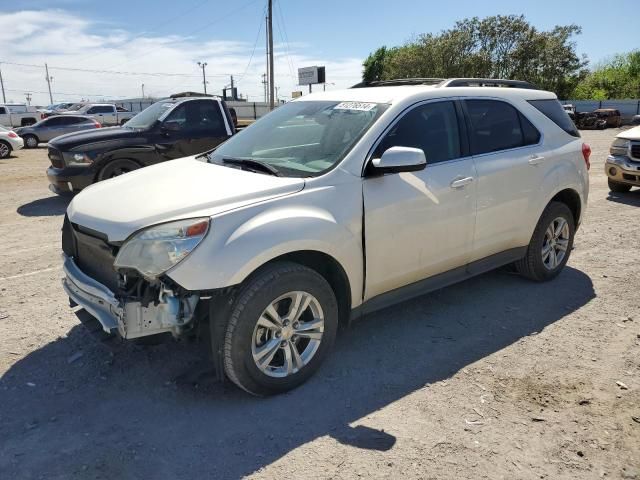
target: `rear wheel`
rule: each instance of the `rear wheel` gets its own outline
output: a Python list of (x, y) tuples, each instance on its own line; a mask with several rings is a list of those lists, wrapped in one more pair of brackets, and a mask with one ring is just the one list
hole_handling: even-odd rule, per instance
[(269, 395), (291, 390), (306, 381), (319, 367), (329, 352), (335, 339), (338, 323), (338, 308), (334, 293), (327, 281), (315, 271), (294, 263), (285, 262), (272, 265), (248, 281), (238, 294), (231, 308), (231, 313), (224, 337), (224, 370), (228, 377), (241, 388), (254, 395)]
[(575, 224), (572, 212), (563, 202), (551, 202), (544, 211), (537, 224), (524, 258), (515, 263), (517, 271), (524, 276), (534, 281), (546, 281), (555, 278), (565, 266), (569, 258), (573, 245), (575, 230)]
[(0, 158), (6, 158), (10, 155), (12, 150), (11, 145), (4, 141), (0, 141)]
[(98, 176), (98, 181), (100, 181), (116, 177), (134, 170), (140, 168), (140, 165), (132, 160), (124, 159), (122, 160), (117, 160), (111, 161), (104, 166), (101, 170)]
[(610, 179), (608, 179), (608, 185), (611, 192), (618, 193), (625, 193), (630, 191), (632, 187), (632, 186), (627, 184), (616, 182)]
[(38, 139), (35, 135), (29, 134), (28, 134), (23, 137), (24, 143), (26, 148), (36, 148), (38, 145)]

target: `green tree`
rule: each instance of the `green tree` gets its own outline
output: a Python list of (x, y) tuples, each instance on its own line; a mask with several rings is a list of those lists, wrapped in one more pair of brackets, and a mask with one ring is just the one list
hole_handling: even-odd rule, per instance
[(607, 61), (600, 64), (580, 81), (575, 87), (572, 97), (576, 99), (594, 99), (599, 100), (633, 98), (640, 98), (640, 50), (635, 50), (624, 54), (617, 54)]
[(436, 34), (431, 33), (423, 34), (399, 47), (379, 49), (370, 55), (364, 63), (363, 80), (367, 81), (397, 78), (420, 77), (450, 78), (461, 77), (517, 78), (530, 81), (543, 88), (554, 91), (561, 97), (568, 95), (585, 75), (586, 58), (578, 56), (575, 43), (571, 39), (582, 32), (578, 25), (557, 26), (549, 31), (540, 31), (527, 22), (524, 16), (511, 15), (507, 16), (498, 15), (482, 19), (475, 17), (458, 21), (452, 28)]

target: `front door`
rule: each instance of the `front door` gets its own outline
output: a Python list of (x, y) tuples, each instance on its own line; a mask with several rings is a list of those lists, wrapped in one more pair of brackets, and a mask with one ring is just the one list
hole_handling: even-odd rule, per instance
[(387, 149), (393, 146), (421, 148), (425, 153), (427, 165), (423, 171), (365, 177), (363, 186), (366, 260), (366, 276), (365, 301), (386, 292), (465, 265), (468, 261), (473, 235), (475, 215), (475, 169), (473, 159), (466, 154), (466, 149), (461, 140), (461, 118), (454, 102), (440, 100), (417, 105), (407, 112), (394, 124), (376, 148), (372, 158), (379, 157)]
[(229, 137), (230, 133), (226, 126), (219, 107), (219, 103), (211, 100), (191, 100), (178, 105), (162, 123), (170, 122), (180, 128), (176, 130), (165, 130), (158, 142), (157, 147), (158, 152), (163, 159), (174, 159), (202, 153), (213, 148)]

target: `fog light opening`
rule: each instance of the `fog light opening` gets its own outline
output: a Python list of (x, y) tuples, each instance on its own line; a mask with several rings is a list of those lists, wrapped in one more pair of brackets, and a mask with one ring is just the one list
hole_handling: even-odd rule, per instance
[(612, 176), (616, 176), (617, 172), (617, 169), (614, 167), (610, 167), (608, 171), (608, 173)]

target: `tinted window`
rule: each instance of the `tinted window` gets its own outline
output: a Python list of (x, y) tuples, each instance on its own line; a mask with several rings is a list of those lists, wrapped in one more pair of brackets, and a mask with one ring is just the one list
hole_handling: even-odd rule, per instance
[(63, 117), (55, 116), (46, 120), (44, 123), (46, 127), (52, 127), (59, 126), (63, 124)]
[(185, 130), (202, 133), (212, 136), (218, 137), (227, 135), (226, 130), (219, 106), (217, 102), (209, 101), (188, 101), (183, 103), (174, 109), (167, 118), (166, 121), (171, 121), (180, 123)]
[(108, 113), (113, 113), (113, 107), (109, 106), (97, 106), (90, 108), (87, 112), (91, 114)]
[(4, 107), (0, 107), (0, 114), (5, 114), (7, 113), (5, 108)]
[(519, 147), (538, 143), (540, 134), (526, 118), (512, 106), (505, 102), (493, 100), (466, 100), (466, 105), (471, 124), (471, 130), (470, 134), (472, 154), (476, 155)]
[(87, 120), (81, 117), (65, 117), (63, 121), (63, 125), (71, 125), (80, 123), (85, 121)]
[(567, 113), (562, 107), (558, 100), (549, 99), (547, 100), (530, 100), (529, 103), (537, 109), (567, 133), (575, 137), (580, 137), (580, 134), (575, 126), (575, 125)]
[(447, 101), (443, 102), (430, 103), (414, 108), (402, 117), (385, 137), (376, 149), (373, 157), (378, 158), (388, 149), (394, 146), (402, 146), (423, 149), (428, 163), (435, 163), (460, 157), (460, 138), (456, 112), (453, 102)]

